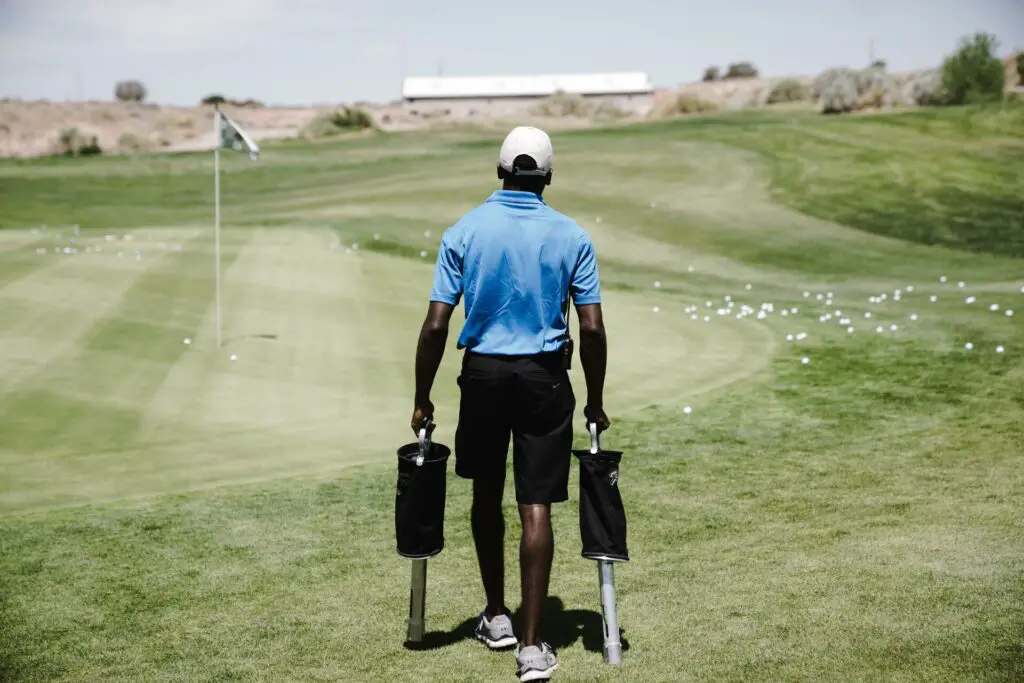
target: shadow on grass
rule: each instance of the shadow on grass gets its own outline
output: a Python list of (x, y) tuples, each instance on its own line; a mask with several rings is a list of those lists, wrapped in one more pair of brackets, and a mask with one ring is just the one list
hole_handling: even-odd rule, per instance
[[(603, 624), (601, 614), (592, 610), (565, 610), (563, 601), (556, 596), (549, 596), (542, 607), (541, 636), (555, 651), (572, 646), (581, 639), (584, 649), (590, 652), (603, 652)], [(422, 642), (417, 644), (406, 643), (405, 648), (412, 650), (432, 650), (450, 646), (467, 639), (472, 639), (477, 617), (472, 617), (465, 620), (449, 631), (434, 631), (426, 633)], [(522, 625), (521, 609), (513, 614), (513, 621), (517, 633), (521, 633)], [(623, 653), (629, 650), (629, 642), (624, 636), (624, 629), (620, 628), (620, 638)]]

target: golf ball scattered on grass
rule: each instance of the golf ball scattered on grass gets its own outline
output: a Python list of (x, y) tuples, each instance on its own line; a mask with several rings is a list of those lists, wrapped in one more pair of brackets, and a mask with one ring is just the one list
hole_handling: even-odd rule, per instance
[(1004, 347), (1002, 346), (997, 346), (996, 349), (996, 353), (1000, 353), (1000, 354), (1004, 352)]
[(684, 414), (691, 414), (692, 410), (691, 406), (684, 406), (683, 410)]
[(966, 342), (964, 346), (965, 350), (969, 351), (973, 349), (973, 343), (969, 342)]
[(809, 358), (805, 356), (801, 359), (801, 363), (805, 365), (808, 364), (809, 364), (810, 360)]
[(237, 361), (237, 355), (235, 354), (231, 354), (230, 357), (230, 359), (232, 362)]
[(185, 338), (182, 342), (186, 345), (190, 345), (192, 342), (191, 338)]
[(787, 334), (786, 337), (786, 341), (788, 342), (792, 342), (794, 339), (794, 335), (791, 334)]
[(885, 329), (881, 326), (877, 326), (876, 328), (876, 332), (878, 333), (882, 333), (884, 330)]
[(656, 313), (660, 312), (660, 308), (657, 306), (653, 306), (652, 310), (655, 314)]
[(752, 289), (752, 285), (748, 283), (748, 284), (745, 285), (745, 289), (749, 291), (750, 290)]
[(957, 286), (960, 288), (966, 287), (965, 286), (965, 282), (963, 281), (959, 281)]
[(989, 308), (991, 309), (989, 310), (995, 312), (999, 310), (999, 305), (997, 304), (991, 304)]
[(429, 238), (431, 235), (431, 231), (428, 230), (424, 232), (424, 237)]
[(847, 332), (848, 334), (852, 334), (853, 333), (855, 328), (851, 326), (847, 327)]
[(933, 303), (936, 302), (937, 302), (938, 297), (934, 295), (932, 295), (929, 297), (929, 301)]
[(422, 258), (426, 258), (427, 257), (427, 253), (426, 251), (422, 251), (421, 250), (420, 255)]
[(918, 318), (917, 314), (911, 314), (910, 318), (912, 321), (916, 321)]
[(965, 303), (967, 304), (971, 304), (975, 302), (976, 298), (974, 296), (970, 296), (965, 299)]
[(1014, 311), (1011, 309), (1006, 309), (1005, 311), (1005, 315), (1009, 317), (1011, 317), (1014, 315)]
[(890, 329), (890, 330), (894, 332), (898, 330), (898, 325), (896, 324), (891, 324)]
[(947, 281), (947, 277), (945, 276), (941, 276), (939, 279), (941, 283), (946, 283)]
[(654, 283), (654, 287), (656, 288), (660, 288), (661, 286), (661, 285), (660, 281), (655, 281)]
[(379, 233), (375, 233), (374, 236), (374, 240), (378, 240), (380, 239), (380, 235)]
[(871, 318), (872, 316), (871, 312), (865, 312), (864, 314), (864, 318), (867, 319)]

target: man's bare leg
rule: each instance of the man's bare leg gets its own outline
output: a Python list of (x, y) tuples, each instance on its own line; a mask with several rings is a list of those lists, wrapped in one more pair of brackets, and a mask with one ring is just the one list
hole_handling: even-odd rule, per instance
[(504, 480), (473, 480), (473, 500), (471, 512), (471, 525), (483, 584), (487, 600), (486, 614), (489, 619), (508, 611), (504, 603), (504, 540), (505, 526), (502, 508)]
[(523, 628), (520, 643), (525, 647), (538, 645), (537, 631), (539, 626), (543, 601), (547, 597), (553, 554), (553, 537), (549, 504), (519, 504), (519, 511), (523, 529), (520, 547), (521, 585), (522, 595), (522, 616)]

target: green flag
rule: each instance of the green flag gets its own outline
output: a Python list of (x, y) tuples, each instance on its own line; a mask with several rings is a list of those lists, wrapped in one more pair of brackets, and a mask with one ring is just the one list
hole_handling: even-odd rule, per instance
[(222, 112), (218, 110), (217, 115), (220, 121), (219, 128), (220, 139), (219, 146), (224, 149), (230, 149), (241, 152), (248, 151), (251, 160), (257, 160), (260, 151), (258, 146), (241, 127)]

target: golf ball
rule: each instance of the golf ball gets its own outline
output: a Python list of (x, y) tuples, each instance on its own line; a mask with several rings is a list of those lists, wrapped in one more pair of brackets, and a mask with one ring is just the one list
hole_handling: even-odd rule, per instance
[(688, 267), (688, 272), (693, 273), (695, 270), (694, 266), (690, 265)]
[(1006, 309), (1005, 314), (1007, 316), (1013, 316), (1014, 312), (1012, 309)]
[(939, 279), (941, 283), (943, 283), (947, 282), (947, 277), (945, 276), (941, 276)]
[(971, 304), (975, 302), (976, 298), (974, 296), (970, 296), (965, 299), (965, 303), (967, 304)]
[(599, 224), (603, 222), (603, 218), (601, 216), (597, 216), (596, 218), (596, 222)]
[(661, 285), (660, 281), (655, 281), (654, 283), (654, 287), (656, 288), (660, 288), (661, 286)]
[(910, 293), (914, 291), (914, 287), (911, 285), (907, 285), (905, 289), (906, 289), (906, 292)]
[(965, 282), (963, 281), (959, 281), (957, 286), (960, 288), (962, 288), (965, 286)]
[(896, 324), (891, 324), (890, 329), (890, 330), (894, 332), (898, 330), (898, 325)]
[(853, 333), (855, 328), (851, 326), (847, 327), (847, 332), (848, 334), (852, 334)]
[(801, 363), (805, 365), (808, 364), (809, 364), (810, 360), (809, 358), (805, 356), (801, 359)]
[(427, 256), (427, 252), (425, 251), (421, 251), (420, 254), (421, 257), (424, 258)]
[(794, 307), (790, 308), (790, 313), (794, 314), (798, 313), (798, 309), (797, 307)]
[(654, 313), (658, 313), (660, 310), (661, 309), (657, 306), (655, 306), (651, 309)]
[(689, 406), (684, 406), (683, 410), (684, 414), (691, 414), (693, 409)]
[(1004, 351), (1004, 347), (1002, 346), (997, 346), (996, 349), (996, 353), (1003, 353)]
[(750, 290), (752, 289), (752, 285), (748, 283), (748, 284), (745, 285), (745, 289), (749, 291)]
[(431, 235), (431, 231), (428, 230), (424, 232), (424, 237), (429, 238)]
[(182, 342), (186, 345), (190, 345), (192, 341), (190, 338), (185, 338)]
[(910, 318), (912, 321), (916, 321), (918, 318), (917, 314), (911, 314)]
[(994, 312), (998, 310), (999, 309), (999, 305), (997, 304), (991, 304), (989, 308), (991, 309), (989, 310)]
[(787, 334), (786, 337), (786, 341), (788, 342), (792, 342), (794, 339), (794, 335), (791, 334)]
[(877, 326), (876, 328), (876, 332), (878, 333), (882, 333), (883, 331), (883, 327), (881, 326)]
[(375, 233), (374, 236), (374, 240), (378, 240), (380, 239), (380, 235), (379, 233)]
[(785, 309), (784, 308), (781, 312), (781, 315), (785, 317), (786, 316), (788, 315), (788, 311)]
[(864, 314), (864, 318), (867, 319), (871, 318), (872, 316), (871, 312), (865, 312)]
[(703, 319), (704, 322), (709, 322), (710, 320), (710, 316), (704, 316)]
[(929, 301), (933, 303), (937, 301), (937, 296), (933, 295), (932, 294), (929, 298)]
[[(810, 293), (806, 291), (803, 292), (803, 297), (807, 299), (810, 295)], [(1024, 288), (1022, 288), (1022, 292), (1024, 292)]]
[(969, 342), (967, 342), (966, 344), (965, 342), (964, 348), (969, 351), (973, 349), (973, 343)]
[(823, 295), (819, 293), (819, 294), (816, 295), (816, 300), (821, 300), (823, 299)]
[(237, 359), (237, 355), (235, 354), (231, 354), (230, 356), (230, 360), (232, 361), (236, 361)]

